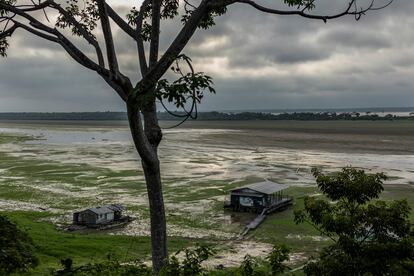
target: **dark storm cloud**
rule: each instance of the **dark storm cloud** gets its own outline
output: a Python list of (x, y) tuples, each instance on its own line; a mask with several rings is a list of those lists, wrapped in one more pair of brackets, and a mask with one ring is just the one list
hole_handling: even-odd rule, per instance
[(333, 45), (337, 47), (354, 48), (363, 48), (376, 49), (387, 48), (392, 46), (392, 41), (379, 32), (374, 32), (371, 30), (361, 29), (363, 30), (352, 30), (348, 28), (338, 28), (333, 31), (328, 32), (319, 38), (318, 42), (324, 45)]
[[(401, 106), (401, 102), (400, 97), (407, 99), (412, 99), (412, 83), (409, 85), (410, 89), (406, 88), (406, 83), (397, 81), (390, 83), (387, 79), (380, 81), (376, 79), (370, 79), (366, 81), (353, 77), (345, 77), (338, 80), (325, 80), (315, 84), (315, 78), (296, 78), (288, 80), (281, 78), (262, 78), (247, 82), (243, 79), (236, 79), (231, 81), (218, 79), (216, 82), (218, 86), (225, 86), (228, 93), (223, 93), (217, 96), (208, 97), (205, 104), (216, 107), (212, 109), (219, 110), (228, 109), (234, 102), (238, 102), (238, 109), (261, 109), (289, 108), (291, 107), (300, 108), (341, 107), (356, 107), (385, 106), (384, 101), (385, 99), (388, 106)], [(380, 85), (384, 89), (377, 89)]]
[(0, 106), (2, 112), (21, 111), (29, 110), (36, 111), (78, 111), (87, 110), (91, 111), (100, 110), (118, 110), (124, 108), (117, 95), (102, 82), (99, 77), (87, 70), (80, 67), (66, 56), (54, 60), (47, 58), (33, 58), (29, 57), (8, 59), (2, 62), (2, 66), (0, 66), (0, 75), (1, 77), (0, 88), (1, 101)]
[[(414, 18), (410, 15), (414, 9), (414, 0), (396, 0), (391, 6), (384, 10), (369, 13), (357, 22), (350, 16), (326, 23), (293, 16), (276, 16), (263, 14), (245, 5), (239, 4), (230, 7), (227, 14), (217, 19), (217, 25), (208, 30), (199, 30), (183, 52), (192, 57), (196, 68), (214, 77), (218, 94), (207, 97), (202, 106), (203, 110), (278, 108), (302, 108), (358, 106), (414, 106), (414, 37), (412, 29)], [(81, 67), (69, 58), (61, 48), (20, 31), (12, 40), (8, 59), (0, 61), (0, 111), (25, 110), (47, 111), (114, 110), (123, 109), (123, 104), (105, 83), (95, 74)], [(135, 43), (119, 30), (113, 30), (122, 70), (134, 80), (138, 79), (139, 73)], [(166, 49), (182, 26), (178, 19), (165, 21), (162, 25), (161, 48)], [(349, 1), (340, 0), (320, 0), (315, 13), (335, 13)], [(93, 49), (76, 38), (76, 44), (93, 56)], [(129, 7), (117, 5), (116, 9), (122, 14), (127, 14)], [(273, 7), (282, 7), (281, 1), (273, 3)], [(360, 5), (370, 2), (361, 0)]]
[[(193, 41), (189, 46), (191, 53), (202, 57), (206, 55), (216, 55), (219, 53), (229, 58), (231, 66), (259, 66), (268, 63), (272, 64), (283, 63), (292, 63), (303, 62), (311, 60), (318, 60), (326, 57), (330, 54), (325, 52), (320, 46), (312, 42), (312, 37), (320, 23), (299, 21), (292, 17), (277, 17), (270, 15), (264, 15), (250, 9), (245, 6), (238, 5), (231, 8), (227, 14), (217, 20), (217, 25), (205, 35), (203, 31), (198, 33)], [(214, 33), (220, 38), (226, 37), (228, 42), (220, 48), (213, 48), (209, 50), (202, 47), (204, 43), (214, 40)]]

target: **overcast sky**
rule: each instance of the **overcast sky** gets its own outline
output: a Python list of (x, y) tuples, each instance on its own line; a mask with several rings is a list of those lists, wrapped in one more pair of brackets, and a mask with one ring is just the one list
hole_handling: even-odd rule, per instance
[[(392, 5), (383, 10), (368, 13), (357, 22), (351, 17), (334, 20), (324, 23), (294, 16), (282, 16), (266, 15), (240, 3), (230, 6), (228, 13), (216, 20), (217, 25), (209, 30), (199, 30), (183, 52), (193, 58), (196, 70), (204, 72), (214, 78), (217, 95), (207, 95), (202, 105), (203, 110), (275, 109), (296, 108), (384, 107), (414, 106), (414, 11), (414, 0), (396, 0)], [(8, 59), (0, 59), (0, 112), (23, 111), (124, 111), (124, 104), (99, 76), (72, 61), (62, 49), (20, 30), (11, 40)], [(114, 30), (122, 71), (136, 81), (139, 75), (135, 44), (119, 30)], [(166, 21), (162, 26), (162, 45), (165, 50), (181, 26), (177, 21)], [(335, 12), (346, 6), (347, 0), (318, 0), (319, 7), (315, 12)], [(123, 16), (136, 0), (110, 1)], [(262, 3), (273, 3), (273, 7), (282, 7), (281, 0), (262, 1)], [(367, 0), (359, 0), (361, 6)], [(386, 0), (377, 0), (380, 5)]]

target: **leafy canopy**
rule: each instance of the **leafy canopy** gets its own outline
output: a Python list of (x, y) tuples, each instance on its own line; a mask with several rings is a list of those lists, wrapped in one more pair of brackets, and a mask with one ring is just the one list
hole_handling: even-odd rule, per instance
[(0, 275), (8, 275), (11, 273), (20, 272), (24, 272), (38, 265), (38, 260), (34, 253), (34, 246), (32, 240), (26, 233), (22, 231), (4, 215), (0, 215)]
[[(80, 36), (82, 35), (82, 29), (87, 31), (90, 35), (96, 29), (98, 20), (100, 19), (97, 5), (97, 1), (91, 0), (81, 1), (82, 6), (78, 4), (79, 0), (66, 0), (67, 5), (64, 9), (60, 11), (55, 26), (62, 29), (68, 28), (71, 29), (73, 35)], [(73, 20), (70, 19), (70, 17), (76, 18), (77, 24), (74, 24)]]
[(296, 223), (308, 222), (320, 232), (333, 240), (331, 245), (323, 249), (318, 258), (308, 263), (304, 270), (307, 275), (389, 275), (412, 275), (414, 271), (414, 235), (409, 220), (410, 208), (406, 200), (396, 200), (389, 203), (374, 199), (378, 198), (383, 189), (383, 181), (387, 179), (383, 173), (367, 174), (362, 170), (349, 167), (328, 176), (315, 168), (313, 171), (318, 187), (327, 199), (308, 196), (305, 200), (305, 209), (294, 213)]

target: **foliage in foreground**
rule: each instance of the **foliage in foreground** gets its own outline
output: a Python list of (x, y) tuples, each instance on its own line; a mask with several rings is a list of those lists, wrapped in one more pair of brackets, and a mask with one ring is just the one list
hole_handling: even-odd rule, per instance
[(16, 272), (23, 272), (38, 265), (38, 260), (34, 254), (34, 248), (32, 240), (26, 233), (22, 231), (12, 222), (6, 217), (0, 214), (0, 275), (8, 274)]
[(74, 275), (81, 276), (93, 275), (100, 276), (118, 276), (127, 275), (148, 276), (153, 275), (152, 269), (140, 263), (133, 263), (123, 264), (116, 260), (112, 260), (109, 258), (105, 262), (89, 264), (77, 267), (73, 267), (73, 261), (69, 258), (61, 261), (63, 269), (59, 270), (54, 273), (55, 276), (70, 276)]
[(414, 234), (408, 218), (410, 212), (410, 208), (406, 200), (397, 200), (388, 204), (383, 201), (376, 200), (383, 190), (383, 182), (387, 177), (383, 174), (367, 174), (363, 171), (348, 167), (339, 172), (332, 175), (325, 175), (315, 168), (313, 171), (318, 187), (328, 199), (309, 197), (305, 199), (305, 210), (295, 212), (295, 221), (299, 223), (306, 222), (311, 224), (323, 235), (328, 236), (334, 243), (323, 249), (317, 259), (311, 261), (305, 266), (304, 271), (307, 275), (414, 275)]
[[(282, 262), (289, 261), (289, 249), (283, 245), (281, 246), (275, 245), (270, 253), (265, 260), (254, 258), (247, 254), (240, 267), (232, 269), (216, 268), (216, 270), (210, 271), (201, 264), (216, 253), (212, 248), (204, 246), (199, 246), (193, 249), (186, 249), (182, 252), (178, 252), (170, 258), (168, 262), (159, 273), (159, 276), (193, 276), (202, 275), (219, 276), (223, 275), (236, 276), (242, 276), (279, 275), (289, 268)], [(153, 275), (152, 269), (141, 263), (133, 263), (123, 264), (115, 260), (108, 259), (106, 262), (83, 265), (79, 267), (74, 267), (71, 259), (62, 260), (63, 269), (58, 270), (53, 274), (56, 276), (110, 276), (125, 276), (130, 275), (145, 276), (149, 276)], [(183, 252), (183, 258), (181, 262), (177, 255)]]

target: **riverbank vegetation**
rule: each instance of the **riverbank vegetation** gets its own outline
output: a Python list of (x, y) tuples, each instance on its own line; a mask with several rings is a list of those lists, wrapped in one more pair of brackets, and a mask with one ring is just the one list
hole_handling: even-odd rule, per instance
[[(197, 116), (197, 120), (202, 121), (228, 121), (259, 120), (287, 120), (310, 121), (324, 121), (347, 120), (367, 120), (371, 121), (396, 120), (414, 120), (414, 115), (395, 115), (391, 113), (361, 112), (337, 112), (333, 111), (317, 112), (284, 112), (280, 113), (264, 112), (220, 112), (213, 111), (209, 112), (198, 112)], [(30, 113), (0, 113), (0, 120), (40, 120), (83, 121), (87, 120), (106, 121), (127, 121), (127, 114), (124, 112), (80, 112), (62, 113), (58, 112), (48, 113)], [(165, 112), (158, 112), (157, 116), (159, 120), (176, 121), (177, 117)], [(184, 115), (186, 114), (178, 112), (177, 115)]]

